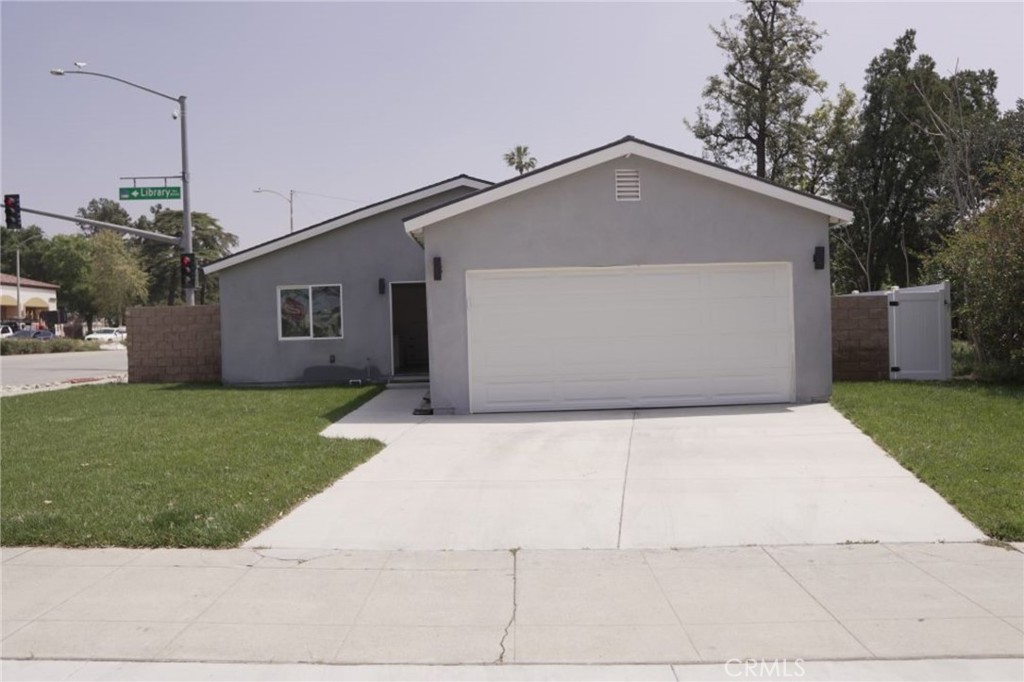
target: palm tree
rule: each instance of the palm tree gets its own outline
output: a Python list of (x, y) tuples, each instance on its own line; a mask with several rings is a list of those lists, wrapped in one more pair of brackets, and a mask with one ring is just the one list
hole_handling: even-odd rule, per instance
[(513, 167), (521, 175), (528, 171), (533, 170), (537, 164), (536, 158), (530, 156), (528, 146), (522, 145), (518, 145), (504, 155), (504, 159), (508, 166)]

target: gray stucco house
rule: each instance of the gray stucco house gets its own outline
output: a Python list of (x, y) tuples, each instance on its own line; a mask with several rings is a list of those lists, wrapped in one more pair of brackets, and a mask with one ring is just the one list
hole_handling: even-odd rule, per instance
[(463, 175), (347, 214), (206, 266), (206, 272), (221, 272), (222, 365), (225, 384), (376, 380), (404, 373), (426, 375), (428, 366), (432, 407), (437, 414), (821, 401), (831, 393), (830, 288), (827, 251), (829, 226), (853, 220), (849, 208), (631, 137), (625, 138), (496, 185)]
[(346, 382), (353, 379), (376, 381), (396, 374), (427, 375), (427, 343), (423, 253), (421, 247), (406, 235), (402, 218), (490, 186), (488, 182), (462, 175), (388, 199), (239, 252), (204, 267), (205, 273), (220, 275), (222, 381), (229, 385)]
[(405, 229), (423, 245), (426, 258), (431, 400), (435, 414), (821, 401), (831, 392), (830, 283), (827, 254), (829, 226), (852, 220), (852, 211), (841, 205), (778, 186), (669, 149), (628, 137), (409, 217)]

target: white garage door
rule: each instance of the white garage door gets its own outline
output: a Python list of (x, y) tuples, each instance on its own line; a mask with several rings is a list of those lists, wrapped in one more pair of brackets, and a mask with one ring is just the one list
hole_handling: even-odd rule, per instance
[(470, 404), (471, 412), (529, 411), (790, 402), (794, 399), (794, 348), (791, 268), (788, 263), (726, 264), (471, 271), (467, 273)]

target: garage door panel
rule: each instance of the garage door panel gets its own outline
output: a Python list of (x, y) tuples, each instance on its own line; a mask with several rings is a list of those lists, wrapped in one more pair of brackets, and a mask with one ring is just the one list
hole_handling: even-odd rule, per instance
[(724, 332), (746, 332), (763, 333), (767, 331), (789, 331), (789, 312), (786, 303), (774, 298), (766, 299), (762, 298), (746, 299), (733, 298), (720, 301), (715, 307), (708, 311), (706, 322), (715, 329)]
[(777, 395), (786, 389), (786, 382), (778, 377), (775, 373), (763, 372), (708, 378), (709, 393), (729, 401), (737, 399), (742, 399), (754, 401), (765, 400)]
[(793, 347), (791, 275), (788, 264), (729, 264), (550, 269), (514, 271), (470, 271), (467, 275), (471, 408), (474, 412), (638, 407), (792, 401), (793, 392)]
[(739, 371), (748, 371), (755, 368), (774, 369), (787, 367), (789, 363), (790, 349), (789, 338), (777, 333), (757, 336), (749, 335), (726, 336), (719, 339), (712, 352), (708, 353), (707, 361), (710, 367), (723, 371), (731, 369)]
[(754, 271), (745, 267), (725, 267), (713, 272), (708, 272), (703, 280), (705, 290), (704, 294), (718, 299), (737, 298), (745, 299), (784, 296), (789, 286), (788, 277), (781, 276), (779, 272), (764, 270)]
[(646, 270), (638, 268), (631, 272), (626, 268), (617, 276), (620, 281), (620, 290), (627, 293), (631, 296), (642, 296), (657, 300), (663, 298), (670, 298), (682, 300), (691, 299), (699, 299), (702, 295), (701, 289), (702, 281), (699, 273), (693, 273), (675, 272), (667, 270)]

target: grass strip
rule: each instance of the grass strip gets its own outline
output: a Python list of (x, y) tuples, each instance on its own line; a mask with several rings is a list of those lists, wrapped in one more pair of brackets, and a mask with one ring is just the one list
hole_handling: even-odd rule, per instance
[(960, 381), (942, 383), (889, 381), (885, 382), (838, 382), (833, 387), (832, 404), (907, 468), (940, 494), (987, 534), (1000, 540), (1024, 541), (1024, 387)]
[(11, 397), (0, 399), (0, 468), (0, 544), (82, 547), (234, 547), (382, 449), (378, 440), (331, 440), (317, 435), (323, 428), (376, 395), (380, 388), (228, 388), (212, 385), (111, 384)]

